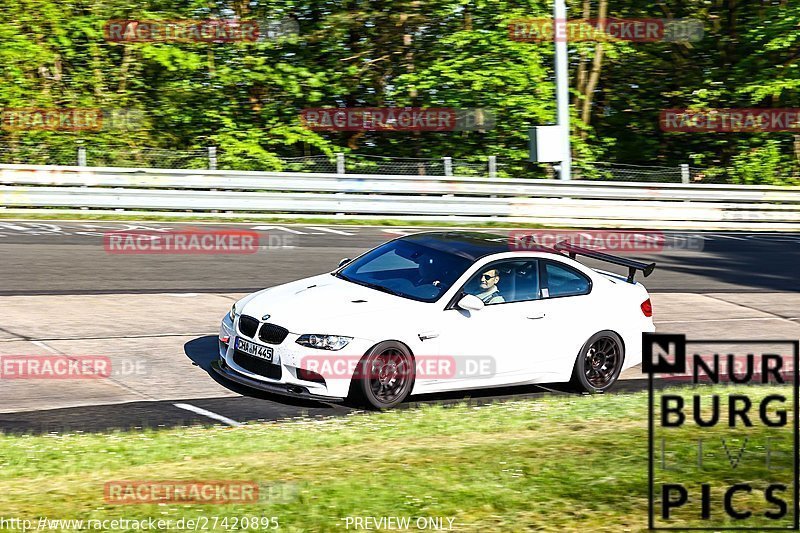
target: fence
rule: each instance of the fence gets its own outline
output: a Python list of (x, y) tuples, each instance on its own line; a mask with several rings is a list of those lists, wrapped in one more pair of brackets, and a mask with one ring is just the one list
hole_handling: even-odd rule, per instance
[(261, 161), (241, 155), (226, 154), (213, 147), (191, 150), (172, 150), (156, 148), (144, 148), (80, 146), (75, 147), (23, 146), (0, 146), (0, 164), (25, 164), (64, 165), (98, 167), (129, 167), (175, 169), (209, 169), (277, 171), (291, 172), (381, 174), (386, 175), (449, 175), (498, 177), (498, 169), (502, 173), (503, 164), (498, 164), (495, 156), (481, 157), (482, 161), (465, 160), (450, 157), (432, 158), (410, 158), (337, 153), (330, 157), (326, 155), (316, 155), (296, 157), (281, 157), (268, 155), (265, 160)]
[[(104, 146), (53, 147), (42, 145), (38, 146), (0, 146), (0, 164), (44, 164), (101, 167), (128, 167), (182, 169), (208, 169), (357, 174), (445, 176), (508, 177), (506, 170), (509, 165), (491, 155), (472, 160), (451, 157), (431, 158), (396, 157), (355, 154), (314, 155), (295, 157), (270, 156), (262, 160), (239, 154), (228, 154), (213, 147), (191, 150), (171, 150), (156, 148), (127, 148)], [(601, 162), (578, 162), (573, 170), (574, 179), (594, 179), (612, 181), (631, 181), (671, 183), (714, 182), (705, 177), (701, 169), (691, 168), (687, 165), (668, 166), (642, 166)], [(539, 171), (544, 178), (544, 172), (531, 169), (530, 174), (534, 175)], [(721, 177), (716, 182), (725, 182)]]
[[(519, 161), (501, 161), (494, 155), (478, 156), (468, 159), (451, 157), (427, 158), (397, 157), (350, 153), (324, 154), (290, 157), (278, 156), (265, 152), (258, 155), (226, 152), (213, 147), (186, 150), (98, 145), (53, 146), (16, 144), (0, 146), (0, 164), (58, 165), (100, 167), (183, 169), (218, 169), (238, 171), (260, 171), (392, 175), (446, 176), (553, 178), (554, 174), (548, 167)], [(728, 168), (718, 167), (703, 169), (681, 164), (671, 166), (639, 165), (576, 160), (573, 166), (572, 178), (576, 180), (627, 181), (654, 183), (727, 183), (744, 181)], [(783, 175), (775, 183), (799, 184), (800, 176)]]
[(702, 169), (689, 167), (688, 163), (670, 167), (664, 166), (647, 166), (601, 162), (583, 162), (573, 172), (575, 179), (595, 179), (613, 181), (626, 181), (664, 183), (677, 183), (710, 182), (704, 176)]
[(8, 213), (37, 208), (53, 214), (52, 208), (82, 213), (88, 210), (111, 213), (122, 210), (156, 213), (181, 211), (208, 216), (289, 217), (320, 215), (354, 219), (395, 218), (419, 220), (527, 222), (578, 227), (621, 227), (675, 229), (741, 229), (800, 230), (800, 187), (791, 187), (579, 181), (535, 180), (501, 180), (477, 177), (376, 175), (321, 173), (233, 172), (229, 171), (0, 165), (0, 204)]

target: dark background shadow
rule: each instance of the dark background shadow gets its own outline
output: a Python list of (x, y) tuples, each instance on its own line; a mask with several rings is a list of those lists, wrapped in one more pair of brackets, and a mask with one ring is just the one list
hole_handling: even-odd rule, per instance
[[(732, 234), (726, 237), (718, 235), (704, 241), (703, 249), (695, 251), (679, 250), (666, 250), (662, 252), (649, 254), (625, 254), (633, 259), (656, 262), (657, 266), (651, 277), (643, 278), (640, 273), (637, 277), (651, 292), (800, 292), (800, 234), (776, 234), (770, 235)], [(616, 269), (604, 263), (586, 260), (586, 265), (611, 271)]]

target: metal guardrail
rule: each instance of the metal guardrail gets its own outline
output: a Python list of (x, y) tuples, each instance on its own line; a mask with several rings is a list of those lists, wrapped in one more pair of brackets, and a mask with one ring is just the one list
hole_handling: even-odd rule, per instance
[(313, 215), (335, 215), (354, 218), (377, 217), (460, 219), (539, 223), (578, 226), (653, 227), (666, 228), (709, 228), (800, 229), (800, 188), (761, 186), (534, 180), (515, 180), (457, 177), (394, 176), (216, 171), (10, 165), (0, 165), (0, 206), (7, 208), (47, 208), (219, 212)]

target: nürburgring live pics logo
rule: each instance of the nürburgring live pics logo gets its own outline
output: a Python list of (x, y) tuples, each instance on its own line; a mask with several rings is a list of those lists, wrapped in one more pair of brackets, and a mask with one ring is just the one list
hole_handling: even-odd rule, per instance
[[(657, 530), (800, 530), (798, 515), (798, 365), (799, 342), (795, 340), (686, 340), (684, 335), (645, 334), (643, 340), (643, 371), (649, 375), (649, 403), (648, 408), (649, 528)], [(653, 386), (655, 376), (672, 379), (671, 384), (687, 386), (665, 388)]]

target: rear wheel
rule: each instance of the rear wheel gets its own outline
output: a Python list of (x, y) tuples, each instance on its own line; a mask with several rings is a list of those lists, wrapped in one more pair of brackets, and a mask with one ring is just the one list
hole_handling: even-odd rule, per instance
[(624, 349), (621, 337), (612, 331), (601, 331), (592, 336), (583, 346), (576, 360), (573, 372), (572, 384), (581, 390), (593, 393), (600, 393), (611, 387), (616, 381), (620, 373), (624, 359)]
[(394, 407), (406, 399), (412, 388), (415, 376), (415, 370), (413, 357), (409, 349), (403, 344), (397, 341), (384, 341), (372, 347), (359, 363), (356, 376), (351, 387), (354, 396), (367, 406), (376, 409), (386, 409)]

